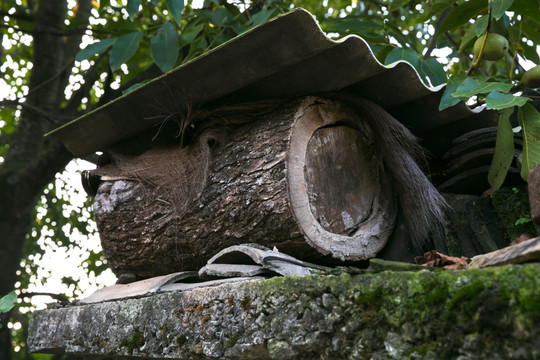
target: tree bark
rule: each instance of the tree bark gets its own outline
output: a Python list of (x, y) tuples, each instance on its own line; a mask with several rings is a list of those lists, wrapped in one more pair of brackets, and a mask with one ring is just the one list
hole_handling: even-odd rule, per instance
[[(141, 182), (121, 180), (107, 181), (100, 185), (94, 204), (94, 211), (105, 255), (116, 275), (127, 273), (147, 277), (190, 269), (199, 269), (211, 257), (224, 248), (243, 243), (257, 243), (308, 261), (317, 262), (327, 255), (338, 259), (355, 261), (373, 257), (382, 248), (393, 229), (397, 206), (391, 183), (384, 169), (381, 155), (377, 153), (372, 132), (368, 124), (353, 111), (336, 102), (317, 98), (307, 98), (302, 101), (294, 101), (259, 119), (235, 130), (213, 150), (206, 179), (199, 179), (203, 184), (198, 198), (180, 215), (176, 211), (179, 205)], [(184, 159), (196, 163), (198, 157)]]

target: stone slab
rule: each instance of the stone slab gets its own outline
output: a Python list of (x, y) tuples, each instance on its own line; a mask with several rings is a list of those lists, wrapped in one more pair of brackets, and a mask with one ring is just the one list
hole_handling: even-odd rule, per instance
[(90, 358), (123, 359), (441, 359), (532, 359), (540, 356), (540, 264), (525, 264), (483, 269), (418, 271), (385, 271), (377, 273), (277, 277), (267, 280), (233, 283), (181, 292), (157, 293), (145, 297), (35, 311), (29, 329), (28, 346), (32, 352), (75, 354)]

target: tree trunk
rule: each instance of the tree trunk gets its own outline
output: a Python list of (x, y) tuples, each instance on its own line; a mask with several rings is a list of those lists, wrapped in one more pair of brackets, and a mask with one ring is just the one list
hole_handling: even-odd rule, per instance
[[(287, 104), (259, 119), (239, 127), (222, 140), (219, 136), (203, 134), (199, 139), (211, 154), (207, 171), (201, 171), (203, 178), (193, 180), (190, 186), (197, 198), (185, 207), (163, 192), (144, 185), (144, 181), (105, 181), (100, 186), (93, 205), (105, 255), (116, 275), (126, 273), (147, 277), (189, 269), (198, 269), (211, 257), (226, 247), (243, 243), (257, 243), (308, 261), (319, 261), (326, 255), (342, 260), (359, 260), (373, 257), (382, 248), (393, 229), (397, 206), (390, 179), (386, 173), (370, 127), (357, 113), (337, 102), (312, 97)], [(201, 152), (186, 151), (185, 161), (204, 168)], [(182, 149), (172, 148), (168, 151), (154, 150), (162, 157), (172, 156)], [(159, 176), (173, 171), (164, 166), (163, 170), (155, 169)]]
[[(16, 273), (20, 266), (25, 238), (33, 218), (36, 202), (45, 185), (54, 179), (55, 174), (63, 169), (73, 156), (60, 144), (42, 136), (58, 125), (56, 116), (59, 112), (61, 102), (64, 98), (62, 85), (58, 82), (64, 56), (64, 41), (63, 32), (67, 9), (66, 0), (48, 0), (39, 2), (34, 29), (32, 71), (30, 78), (29, 91), (17, 128), (10, 141), (10, 146), (0, 169), (0, 263), (2, 267), (0, 273), (0, 296), (5, 295), (12, 290), (17, 278)], [(5, 323), (0, 332), (0, 353), (3, 359), (10, 359), (12, 346), (8, 329)]]

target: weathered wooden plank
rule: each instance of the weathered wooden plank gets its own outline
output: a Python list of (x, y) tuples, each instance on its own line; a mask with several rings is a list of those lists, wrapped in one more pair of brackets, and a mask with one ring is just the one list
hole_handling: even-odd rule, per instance
[(479, 255), (473, 257), (470, 266), (473, 267), (480, 267), (499, 266), (511, 264), (517, 264), (540, 260), (540, 236), (532, 239), (485, 254)]

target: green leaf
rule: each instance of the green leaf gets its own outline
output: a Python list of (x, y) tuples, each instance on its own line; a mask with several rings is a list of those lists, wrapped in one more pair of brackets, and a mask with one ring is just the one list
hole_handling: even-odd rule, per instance
[(72, 285), (76, 286), (78, 282), (74, 277), (70, 276), (65, 276), (61, 278), (61, 282), (66, 285)]
[(462, 39), (461, 43), (459, 47), (459, 51), (461, 52), (468, 48), (472, 46), (474, 42), (477, 37), (476, 33), (476, 29), (475, 25), (471, 25), (467, 30), (464, 35)]
[(528, 20), (527, 21), (523, 21), (519, 23), (519, 29), (526, 38), (536, 44), (540, 44), (540, 22), (535, 21), (531, 21), (531, 17), (525, 17), (523, 18)]
[(532, 221), (532, 219), (528, 216), (524, 217), (522, 217), (516, 220), (514, 224), (516, 226), (524, 224), (526, 224)]
[(216, 26), (224, 26), (232, 22), (234, 18), (234, 15), (227, 9), (223, 7), (217, 7), (211, 11), (205, 12), (204, 15), (207, 19), (208, 18), (211, 23)]
[(118, 70), (123, 63), (124, 63), (137, 51), (139, 44), (143, 37), (143, 31), (135, 31), (122, 36), (115, 42), (111, 50), (110, 57), (110, 66), (112, 71)]
[(203, 36), (199, 36), (190, 44), (189, 45), (189, 51), (182, 61), (186, 62), (200, 55), (206, 51), (208, 47), (208, 43), (205, 37)]
[(262, 11), (260, 11), (254, 14), (250, 19), (247, 24), (251, 27), (255, 27), (263, 23), (269, 19), (277, 12), (277, 8), (272, 8)]
[(382, 63), (387, 56), (394, 48), (394, 47), (387, 44), (369, 44), (372, 52), (373, 52), (378, 60)]
[(99, 3), (99, 12), (103, 11), (106, 8), (110, 6), (110, 0), (100, 0)]
[(166, 4), (168, 9), (171, 14), (171, 15), (176, 22), (177, 24), (181, 25), (181, 17), (184, 7), (184, 0), (166, 0)]
[(455, 3), (455, 0), (435, 0), (431, 6), (429, 7), (429, 11), (427, 12), (426, 19), (428, 19), (439, 13), (440, 13), (445, 10), (454, 3)]
[(515, 106), (523, 106), (526, 102), (530, 100), (529, 98), (519, 96), (515, 96), (511, 94), (504, 94), (497, 91), (492, 91), (486, 98), (486, 105), (488, 109), (502, 110), (503, 109)]
[(232, 14), (235, 21), (236, 21), (243, 26), (247, 23), (248, 20), (249, 19), (245, 17), (246, 13), (241, 12), (239, 7), (236, 5), (232, 4), (229, 2), (222, 2), (222, 5)]
[(470, 18), (482, 10), (486, 8), (487, 0), (471, 0), (461, 4), (453, 9), (445, 20), (442, 24), (439, 30), (439, 34), (444, 34), (449, 31), (467, 23)]
[(497, 191), (503, 183), (513, 159), (514, 153), (514, 143), (512, 127), (510, 121), (510, 116), (513, 112), (513, 107), (511, 108), (506, 108), (500, 112), (497, 132), (496, 145), (490, 169), (488, 175), (488, 181), (491, 187), (492, 191)]
[(393, 0), (393, 1), (389, 3), (391, 10), (399, 10), (400, 8), (405, 6), (411, 2), (411, 0)]
[(127, 4), (126, 9), (128, 13), (130, 19), (132, 22), (135, 16), (139, 11), (139, 7), (141, 3), (141, 0), (128, 0)]
[(475, 32), (476, 36), (480, 36), (486, 31), (489, 20), (489, 16), (487, 15), (483, 15), (485, 16), (482, 16), (476, 20), (474, 28), (475, 28)]
[(103, 31), (107, 33), (123, 35), (129, 32), (135, 31), (139, 30), (140, 24), (130, 20), (128, 16), (125, 20), (122, 16), (122, 18), (112, 20), (107, 22), (102, 26), (99, 27), (95, 30)]
[(419, 63), (420, 67), (420, 72), (422, 76), (429, 78), (430, 82), (432, 86), (437, 86), (446, 82), (447, 78), (446, 73), (443, 66), (434, 58), (429, 58), (427, 59), (420, 59)]
[(452, 96), (456, 89), (468, 78), (464, 75), (452, 75), (449, 79), (444, 93), (441, 98), (441, 101), (439, 105), (439, 110), (441, 111), (445, 109), (453, 106), (457, 104), (461, 101), (468, 98), (457, 98)]
[(519, 44), (523, 47), (523, 54), (526, 59), (536, 64), (540, 63), (540, 59), (536, 44), (533, 43), (532, 47), (525, 43), (524, 43)]
[[(492, 15), (495, 19), (499, 20), (512, 5), (514, 1), (515, 0), (492, 0)], [(524, 2), (523, 0), (520, 1)]]
[(200, 32), (202, 31), (204, 27), (204, 23), (196, 24), (198, 23), (192, 23), (187, 26), (186, 27), (180, 36), (180, 41), (182, 45), (191, 44)]
[(175, 64), (178, 57), (179, 47), (179, 35), (176, 26), (171, 23), (166, 23), (160, 27), (156, 33), (151, 39), (151, 51), (154, 61), (164, 73), (172, 69)]
[(356, 32), (361, 33), (369, 31), (379, 32), (377, 31), (383, 32), (384, 28), (383, 24), (372, 21), (366, 20), (364, 17), (354, 18), (352, 16), (341, 19), (330, 19), (326, 20), (327, 25), (327, 30), (336, 32), (345, 33)]
[(452, 96), (460, 98), (467, 98), (479, 94), (486, 94), (496, 90), (498, 91), (507, 92), (512, 88), (512, 84), (497, 82), (492, 82), (484, 81), (469, 77), (458, 87), (456, 91)]
[(89, 58), (91, 56), (96, 54), (100, 54), (107, 50), (111, 46), (119, 39), (117, 38), (108, 38), (95, 43), (91, 44), (80, 50), (76, 56), (75, 60), (79, 62)]
[(411, 64), (415, 68), (419, 68), (419, 56), (416, 51), (410, 48), (394, 48), (387, 56), (385, 60), (385, 65), (393, 63), (400, 60), (404, 60)]
[(10, 311), (15, 305), (17, 301), (17, 296), (14, 290), (6, 295), (1, 298), (0, 299), (0, 313), (6, 313)]
[(525, 16), (528, 19), (538, 22), (540, 22), (540, 7), (537, 1), (529, 1), (519, 0), (521, 1), (516, 1), (510, 6), (509, 10)]
[[(540, 23), (535, 21), (531, 21), (533, 18), (526, 16), (524, 20), (519, 23), (519, 29), (515, 29), (517, 34), (516, 34), (518, 46), (517, 49), (519, 52), (519, 47), (523, 47), (523, 53), (527, 59), (532, 61), (539, 65), (540, 62), (536, 44), (540, 44)], [(525, 42), (521, 41), (522, 37), (525, 37), (533, 43), (529, 45)]]
[(536, 109), (530, 104), (526, 104), (518, 109), (518, 119), (523, 131), (523, 141), (522, 164), (521, 175), (524, 180), (527, 180), (529, 171), (540, 162), (540, 115)]

